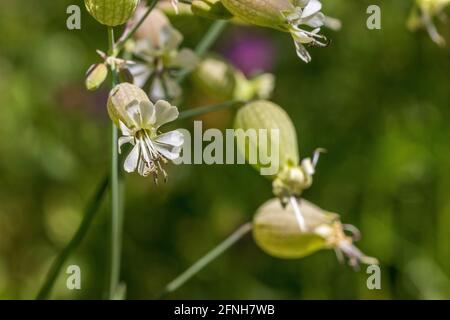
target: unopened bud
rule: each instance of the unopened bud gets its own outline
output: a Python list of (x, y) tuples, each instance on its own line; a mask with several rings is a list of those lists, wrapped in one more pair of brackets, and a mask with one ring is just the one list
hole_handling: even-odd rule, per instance
[[(272, 135), (269, 134), (267, 138), (269, 141), (266, 143), (261, 143), (257, 136), (248, 135), (248, 139), (239, 139), (238, 144), (238, 148), (241, 153), (247, 157), (249, 155), (248, 151), (251, 145), (256, 146), (258, 155), (269, 155), (273, 144), (279, 144), (279, 170), (276, 175), (280, 173), (286, 167), (296, 166), (299, 162), (299, 156), (296, 131), (294, 126), (288, 114), (279, 106), (269, 101), (263, 100), (258, 100), (247, 104), (239, 109), (235, 119), (235, 129), (241, 129), (244, 131), (251, 129), (255, 130), (264, 129), (269, 133), (273, 130), (276, 130), (280, 133), (278, 135), (279, 141), (272, 141)], [(258, 170), (265, 166), (261, 163), (254, 165)]]
[(202, 60), (196, 69), (193, 74), (193, 79), (196, 85), (211, 95), (225, 99), (231, 99), (236, 86), (236, 80), (233, 71), (233, 67), (223, 60), (217, 57), (209, 56)]
[(103, 63), (99, 64), (96, 64), (91, 66), (87, 73), (86, 79), (85, 83), (88, 90), (93, 91), (97, 90), (103, 83), (106, 79), (108, 74), (108, 67)]

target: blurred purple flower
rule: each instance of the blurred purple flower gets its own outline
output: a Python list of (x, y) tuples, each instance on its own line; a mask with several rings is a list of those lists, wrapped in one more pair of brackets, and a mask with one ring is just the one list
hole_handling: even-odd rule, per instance
[(254, 32), (237, 32), (233, 35), (230, 38), (221, 51), (224, 56), (237, 68), (241, 70), (246, 76), (251, 76), (258, 73), (269, 72), (272, 70), (274, 63), (275, 53), (275, 47), (271, 39), (259, 33), (252, 31)]

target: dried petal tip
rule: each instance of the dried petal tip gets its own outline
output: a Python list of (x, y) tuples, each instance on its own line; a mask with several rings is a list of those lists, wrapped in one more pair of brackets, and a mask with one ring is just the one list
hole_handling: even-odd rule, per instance
[(85, 0), (85, 5), (88, 11), (96, 20), (102, 24), (113, 27), (124, 24), (133, 14), (140, 0)]
[[(278, 258), (291, 259), (301, 258), (323, 249), (334, 249), (342, 262), (345, 256), (349, 258), (349, 264), (355, 267), (360, 263), (369, 264), (378, 264), (377, 259), (364, 255), (358, 248), (354, 246), (352, 237), (346, 235), (343, 229), (349, 229), (349, 225), (342, 225), (338, 214), (327, 212), (304, 199), (296, 200), (296, 206), (292, 203), (283, 208), (277, 199), (272, 199), (258, 209), (253, 222), (253, 235), (256, 242), (261, 249), (267, 253)], [(298, 228), (298, 222), (295, 215), (295, 207), (297, 207), (303, 218), (303, 228)], [(356, 229), (352, 226), (351, 230), (357, 233)]]

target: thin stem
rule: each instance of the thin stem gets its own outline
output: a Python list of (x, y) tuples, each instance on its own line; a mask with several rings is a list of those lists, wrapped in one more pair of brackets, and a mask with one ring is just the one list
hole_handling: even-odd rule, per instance
[[(209, 50), (223, 31), (227, 25), (227, 21), (219, 20), (214, 22), (205, 35), (201, 40), (197, 46), (195, 50), (196, 54), (200, 57), (203, 57)], [(191, 71), (185, 70), (179, 74), (177, 81), (180, 83), (184, 81)]]
[(90, 200), (85, 210), (83, 219), (75, 234), (67, 245), (55, 259), (46, 277), (46, 279), (39, 292), (36, 299), (41, 300), (47, 299), (51, 293), (51, 292), (61, 270), (68, 258), (76, 249), (80, 244), (86, 235), (99, 208), (103, 197), (107, 190), (109, 179), (108, 175), (105, 176), (95, 193)]
[(160, 294), (159, 299), (160, 299), (173, 292), (178, 289), (199, 272), (210, 263), (224, 253), (228, 249), (235, 244), (247, 234), (252, 228), (252, 223), (246, 223), (225, 240), (204, 256), (179, 276), (167, 285), (162, 293)]
[(117, 43), (115, 48), (117, 53), (121, 51), (128, 40), (131, 39), (136, 32), (141, 26), (144, 22), (151, 12), (155, 7), (158, 1), (159, 0), (151, 0), (147, 10), (137, 23), (133, 26), (133, 28), (122, 37)]
[[(120, 204), (119, 170), (118, 169), (118, 130), (114, 123), (112, 123), (111, 154), (111, 223), (111, 252), (110, 271), (109, 294), (109, 298), (113, 299), (119, 284), (120, 276), (122, 225), (122, 212)], [(110, 55), (115, 49), (114, 29), (110, 27), (108, 29), (109, 49)], [(112, 80), (112, 87), (115, 87), (118, 83), (118, 75), (114, 65), (111, 66)]]
[(227, 21), (223, 20), (219, 20), (214, 22), (208, 31), (198, 44), (195, 50), (196, 54), (200, 56), (204, 56), (215, 42), (218, 38), (225, 28), (227, 24)]
[(228, 101), (223, 103), (211, 105), (203, 107), (193, 108), (189, 110), (180, 113), (178, 120), (181, 120), (193, 117), (197, 117), (205, 114), (218, 111), (224, 109), (235, 107), (237, 107), (243, 104), (245, 102), (232, 100), (233, 101)]

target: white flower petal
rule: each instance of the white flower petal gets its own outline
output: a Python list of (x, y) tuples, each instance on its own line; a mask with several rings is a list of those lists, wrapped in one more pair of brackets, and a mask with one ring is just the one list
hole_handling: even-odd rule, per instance
[(129, 143), (133, 143), (134, 139), (132, 136), (123, 136), (118, 139), (118, 151), (120, 155), (121, 153), (121, 148), (124, 144)]
[(300, 18), (306, 18), (311, 16), (317, 13), (322, 9), (322, 5), (320, 1), (318, 0), (310, 0), (304, 9), (302, 13), (302, 17)]
[(131, 130), (121, 121), (119, 119), (119, 125), (123, 136), (132, 136), (133, 134)]
[(176, 147), (164, 144), (160, 144), (156, 142), (154, 144), (158, 152), (166, 158), (170, 160), (176, 160), (180, 155), (181, 149), (180, 147)]
[(152, 100), (155, 101), (165, 98), (165, 91), (162, 82), (161, 78), (158, 76), (156, 76), (153, 81), (152, 86), (151, 86), (149, 95)]
[(135, 85), (139, 87), (143, 88), (150, 77), (153, 72), (154, 71), (147, 66), (149, 65), (143, 64), (137, 64), (129, 66), (129, 70), (133, 76), (134, 82)]
[(307, 63), (311, 62), (311, 56), (303, 45), (301, 41), (297, 40), (294, 36), (294, 42), (296, 47), (296, 51), (299, 58), (303, 60), (303, 61)]
[(184, 141), (184, 136), (180, 131), (174, 130), (176, 131), (171, 131), (160, 135), (158, 136), (154, 139), (155, 143), (164, 144), (176, 147), (180, 147), (183, 145)]
[(164, 52), (170, 52), (177, 49), (183, 40), (183, 35), (177, 30), (171, 26), (163, 26), (165, 27), (161, 28), (160, 35), (160, 40), (161, 48), (162, 46)]
[(142, 140), (140, 140), (141, 150), (141, 159), (145, 160), (144, 161), (144, 162), (149, 163), (152, 161), (151, 157), (149, 153), (146, 145), (144, 141)]
[(176, 81), (167, 74), (165, 75), (164, 75), (162, 80), (165, 85), (167, 92), (168, 97), (165, 98), (167, 99), (176, 99), (180, 97), (182, 93), (182, 90), (180, 86), (177, 81)]
[(141, 119), (139, 102), (136, 100), (134, 100), (128, 104), (125, 108), (127, 114), (130, 119), (133, 123), (133, 124), (136, 128), (140, 128), (141, 124)]
[(315, 15), (310, 17), (303, 22), (303, 24), (305, 24), (313, 28), (317, 28), (322, 27), (325, 23), (325, 15), (321, 13), (319, 13)]
[(139, 105), (140, 114), (141, 118), (141, 128), (148, 128), (154, 124), (155, 120), (155, 108), (153, 103), (149, 101), (141, 101)]
[(168, 102), (163, 100), (159, 100), (155, 105), (155, 127), (157, 128), (178, 118), (179, 113), (177, 107), (173, 106), (169, 103)]
[(124, 163), (124, 170), (129, 173), (134, 172), (136, 169), (138, 164), (140, 151), (140, 145), (138, 144), (136, 144), (131, 151), (127, 157)]

